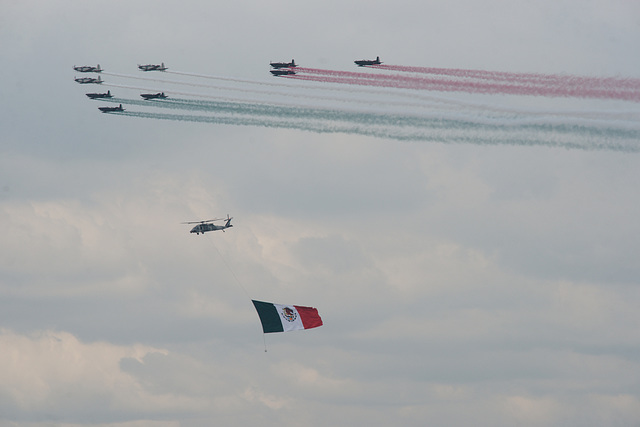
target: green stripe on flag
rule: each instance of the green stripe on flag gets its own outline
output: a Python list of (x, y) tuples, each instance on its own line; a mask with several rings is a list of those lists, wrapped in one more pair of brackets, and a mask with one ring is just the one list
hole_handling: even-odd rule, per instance
[(257, 311), (263, 327), (263, 332), (266, 333), (283, 332), (284, 330), (282, 324), (281, 319), (274, 305), (271, 303), (253, 300), (252, 301)]

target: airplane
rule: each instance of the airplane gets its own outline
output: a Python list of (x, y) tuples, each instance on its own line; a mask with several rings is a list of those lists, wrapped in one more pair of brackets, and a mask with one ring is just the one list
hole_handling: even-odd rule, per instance
[(281, 68), (297, 67), (297, 63), (296, 65), (295, 62), (292, 58), (292, 60), (290, 63), (280, 62), (272, 62), (270, 63), (271, 67), (278, 69)]
[(291, 75), (295, 75), (296, 74), (294, 70), (288, 69), (276, 69), (274, 70), (270, 70), (271, 73), (275, 76)]
[(164, 66), (164, 63), (161, 63), (161, 65), (148, 64), (146, 65), (138, 65), (138, 68), (143, 71), (164, 71), (168, 69), (168, 68)]
[(157, 99), (166, 99), (167, 97), (163, 92), (159, 93), (153, 94), (141, 94), (140, 96), (146, 100)]
[(377, 65), (381, 64), (381, 62), (379, 56), (377, 56), (375, 60), (358, 60), (354, 61), (354, 63), (361, 67), (363, 66), (372, 65)]
[[(233, 217), (229, 217), (227, 214), (227, 218), (221, 218), (203, 221), (199, 221), (183, 222), (183, 224), (198, 224), (191, 229), (189, 233), (196, 233), (198, 236), (201, 232), (203, 234), (208, 231), (214, 231), (221, 230), (223, 231), (227, 228), (234, 227), (229, 223)], [(212, 222), (226, 220), (225, 224), (220, 226), (214, 224)]]
[(92, 83), (99, 84), (103, 83), (99, 75), (97, 79), (95, 78), (88, 77), (84, 78), (74, 78), (75, 81), (81, 84), (90, 84)]
[(99, 63), (97, 67), (89, 66), (73, 66), (73, 70), (84, 73), (90, 72), (94, 72), (98, 73), (102, 72), (102, 68), (101, 70)]
[(112, 98), (113, 96), (110, 92), (110, 90), (109, 90), (105, 93), (88, 93), (85, 95), (91, 99), (108, 98)]
[(119, 112), (124, 111), (124, 108), (122, 106), (122, 104), (121, 104), (117, 107), (98, 107), (100, 111), (104, 113), (113, 112)]

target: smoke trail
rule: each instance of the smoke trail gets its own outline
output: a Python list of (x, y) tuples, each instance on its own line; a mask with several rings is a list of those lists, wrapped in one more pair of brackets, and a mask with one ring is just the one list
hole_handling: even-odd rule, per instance
[(293, 129), (319, 133), (342, 133), (405, 141), (421, 141), (447, 143), (464, 143), (480, 145), (544, 146), (588, 150), (608, 150), (628, 152), (640, 152), (640, 130), (588, 126), (562, 123), (558, 124), (544, 123), (513, 123), (507, 126), (503, 124), (478, 123), (469, 121), (446, 119), (428, 119), (419, 126), (407, 125), (371, 123), (354, 117), (352, 121), (337, 122), (330, 120), (283, 114), (277, 117), (263, 116), (240, 109), (247, 114), (232, 113), (228, 115), (200, 116), (126, 111), (110, 113), (133, 117), (230, 125)]
[(597, 77), (533, 73), (522, 73), (478, 70), (464, 69), (454, 69), (427, 67), (412, 67), (396, 65), (377, 65), (372, 67), (386, 70), (407, 72), (425, 74), (442, 75), (458, 77), (500, 81), (516, 81), (522, 83), (529, 83), (550, 85), (573, 86), (587, 86), (603, 88), (614, 88), (623, 89), (640, 90), (640, 79), (635, 78)]
[(463, 114), (448, 115), (441, 112), (425, 115), (397, 114), (322, 108), (314, 108), (253, 103), (220, 101), (207, 101), (183, 99), (171, 99), (146, 101), (135, 99), (112, 98), (105, 101), (109, 102), (170, 109), (178, 109), (210, 113), (268, 117), (278, 119), (312, 120), (330, 122), (344, 122), (372, 126), (379, 126), (403, 128), (430, 128), (451, 127), (462, 123), (467, 127), (476, 126), (476, 130), (481, 131), (483, 126), (511, 128), (531, 126), (537, 126), (538, 131), (545, 126), (556, 131), (561, 131), (566, 127), (572, 127), (573, 131), (588, 134), (596, 134), (600, 128), (607, 128), (607, 134), (630, 139), (640, 138), (640, 130), (634, 122), (613, 129), (607, 121), (567, 119), (553, 121), (526, 117), (502, 118), (473, 117)]
[[(301, 98), (297, 90), (303, 89), (307, 90), (336, 91), (340, 92), (340, 96), (322, 96), (305, 94), (304, 100), (312, 99), (348, 103), (363, 103), (372, 104), (371, 99), (355, 99), (342, 96), (347, 93), (360, 94), (369, 94), (379, 96), (390, 95), (389, 91), (382, 88), (365, 88), (361, 86), (353, 86), (346, 88), (342, 86), (335, 86), (299, 85), (302, 80), (313, 80), (326, 83), (325, 79), (300, 78), (295, 84), (271, 84), (260, 81), (233, 79), (215, 76), (210, 76), (196, 73), (173, 71), (164, 72), (211, 79), (220, 79), (236, 81), (257, 85), (266, 85), (295, 90), (297, 92), (275, 91), (268, 91), (262, 90), (177, 81), (148, 77), (144, 77), (118, 73), (106, 72), (104, 74), (125, 78), (158, 82), (175, 85), (185, 85), (217, 90), (257, 94), (272, 96), (280, 96)], [(385, 100), (385, 105), (392, 105), (406, 107), (425, 108), (424, 102), (432, 103), (445, 104), (456, 107), (474, 107), (472, 103), (447, 98), (440, 96), (421, 94), (414, 91), (397, 91), (392, 95), (398, 98), (408, 98), (420, 101), (424, 103), (412, 103), (405, 101), (395, 101)], [(229, 100), (238, 98), (225, 97), (198, 92), (199, 93), (170, 90), (164, 90), (170, 94), (177, 94), (202, 98), (225, 99)], [(115, 84), (106, 82), (102, 85), (107, 86), (148, 91), (158, 91), (158, 87), (154, 88)], [(496, 108), (483, 105), (476, 108)], [(336, 71), (335, 73), (350, 73)]]
[[(130, 111), (111, 113), (133, 117), (244, 126), (293, 129), (319, 133), (345, 133), (404, 141), (421, 141), (491, 145), (504, 144), (526, 146), (539, 145), (588, 150), (598, 149), (640, 152), (640, 126), (638, 122), (638, 112), (630, 111), (613, 112), (555, 111), (524, 111), (515, 107), (500, 107), (441, 96), (420, 95), (414, 90), (434, 87), (441, 91), (466, 91), (472, 93), (505, 93), (508, 87), (516, 94), (531, 94), (522, 90), (553, 90), (553, 85), (537, 86), (511, 83), (404, 76), (396, 74), (379, 75), (375, 74), (301, 68), (301, 73), (285, 77), (299, 80), (290, 84), (277, 84), (288, 91), (240, 90), (258, 95), (267, 95), (267, 100), (249, 100), (202, 93), (168, 91), (170, 98), (162, 100), (149, 100), (114, 98), (100, 100), (148, 108), (174, 109), (198, 114), (166, 114)], [(309, 98), (353, 103), (369, 103), (371, 107), (353, 106), (342, 108), (300, 105), (273, 101), (273, 96), (295, 96), (305, 101)], [(337, 90), (331, 87), (299, 85), (304, 80), (353, 86), (342, 90), (339, 96), (308, 96), (295, 89), (307, 88)], [(347, 93), (376, 94), (371, 100), (357, 99)], [(186, 82), (161, 80), (177, 85), (185, 84), (210, 88), (216, 86)], [(392, 97), (410, 97), (424, 102), (391, 101)], [(116, 87), (144, 90), (152, 89), (112, 84), (106, 84)], [(395, 105), (407, 111), (391, 112), (390, 105)], [(178, 98), (173, 95), (180, 95), (207, 99)], [(204, 77), (195, 73), (182, 73), (196, 77)], [(154, 81), (158, 79), (144, 77), (138, 79)], [(224, 86), (223, 90), (237, 90)], [(372, 86), (368, 90), (360, 86)]]
[(299, 106), (221, 101), (206, 101), (172, 98), (160, 100), (146, 100), (117, 98), (103, 99), (103, 101), (119, 104), (125, 104), (168, 109), (177, 109), (222, 114), (230, 114), (250, 116), (261, 116), (275, 118), (282, 118), (344, 122), (358, 123), (367, 125), (409, 127), (432, 127), (437, 126), (440, 119), (429, 119), (425, 117), (406, 115), (376, 113), (372, 112), (358, 112), (335, 109), (312, 108)]
[[(389, 93), (383, 90), (377, 89), (367, 89), (359, 87), (352, 88), (310, 85), (301, 86), (298, 81), (297, 84), (275, 83), (269, 83), (262, 81), (232, 78), (191, 72), (177, 71), (166, 70), (165, 73), (189, 76), (199, 78), (236, 82), (245, 84), (260, 85), (299, 90), (297, 89), (331, 91), (337, 91), (343, 94), (346, 92), (363, 94), (388, 95)], [(395, 96), (407, 98), (419, 99), (425, 101), (446, 103), (451, 101), (434, 96), (428, 96), (421, 94), (402, 92), (397, 92)], [(293, 94), (285, 92), (281, 92), (263, 91), (251, 89), (241, 89), (226, 87), (204, 85), (204, 86), (216, 89), (240, 91), (275, 95), (300, 97), (298, 93)], [(305, 95), (305, 98), (309, 98), (347, 102), (354, 102), (353, 99), (346, 99), (343, 97), (327, 97), (311, 96)], [(416, 104), (403, 104), (406, 106), (421, 106)], [(146, 79), (143, 77), (133, 77), (131, 78)], [(354, 101), (356, 102), (366, 102), (370, 103), (371, 101)], [(314, 69), (300, 68), (306, 70), (312, 70)], [(178, 82), (169, 81), (173, 84)], [(127, 75), (120, 75), (126, 78)], [(334, 73), (342, 73), (337, 71)]]
[(313, 70), (313, 75), (298, 74), (286, 76), (286, 78), (342, 84), (371, 86), (406, 89), (472, 93), (481, 94), (498, 94), (521, 95), (556, 97), (569, 97), (607, 99), (615, 99), (640, 102), (640, 90), (625, 90), (617, 88), (599, 88), (546, 85), (526, 85), (514, 83), (487, 83), (483, 82), (430, 78), (408, 77), (396, 75), (379, 75), (362, 73), (336, 72), (329, 70), (323, 75), (324, 70)]
[[(528, 73), (512, 73), (491, 71), (381, 65), (376, 67), (404, 71), (440, 74), (461, 77), (493, 79), (500, 81), (511, 79), (520, 80), (527, 79), (551, 81), (561, 79), (563, 83), (567, 83), (566, 87), (559, 87), (552, 85), (541, 86), (516, 84), (484, 84), (480, 82), (460, 82), (451, 80), (415, 78), (393, 75), (377, 75), (368, 73), (317, 69), (301, 67), (296, 68), (300, 74), (293, 76), (285, 76), (285, 78), (326, 83), (334, 83), (343, 87), (317, 86), (302, 86), (306, 89), (360, 93), (364, 94), (389, 95), (383, 88), (394, 88), (401, 89), (393, 94), (400, 98), (409, 98), (461, 107), (473, 106), (473, 103), (416, 93), (415, 89), (445, 92), (462, 92), (484, 94), (499, 94), (616, 99), (635, 101), (640, 100), (640, 90), (624, 91), (609, 87), (604, 89), (595, 82), (603, 84), (628, 82), (628, 87), (637, 88), (640, 84), (640, 79), (592, 78), (583, 78), (576, 76), (565, 76)], [(135, 76), (119, 73), (103, 72), (107, 75), (158, 82), (175, 85), (186, 85), (217, 90), (259, 94), (270, 96), (298, 97), (297, 93), (240, 88)], [(290, 84), (266, 83), (262, 81), (239, 79), (188, 72), (176, 71), (167, 71), (167, 73), (203, 78), (239, 82), (244, 84), (267, 85), (292, 89), (300, 89), (300, 85)], [(354, 103), (371, 103), (371, 100), (358, 100), (340, 97), (305, 95), (305, 99), (313, 99)], [(200, 93), (169, 91), (188, 96), (231, 100), (235, 98), (216, 96)], [(387, 101), (385, 105), (425, 108), (422, 104), (394, 101)], [(591, 88), (576, 87), (568, 85), (572, 81), (591, 84)], [(137, 88), (141, 90), (158, 90), (154, 89), (104, 83), (108, 86), (128, 88)], [(325, 76), (341, 77), (349, 80), (332, 79)], [(379, 79), (387, 83), (377, 83)], [(495, 110), (494, 106), (486, 106)], [(349, 89), (343, 88), (349, 84)], [(314, 76), (305, 75), (306, 72)], [(356, 78), (363, 80), (350, 80)]]

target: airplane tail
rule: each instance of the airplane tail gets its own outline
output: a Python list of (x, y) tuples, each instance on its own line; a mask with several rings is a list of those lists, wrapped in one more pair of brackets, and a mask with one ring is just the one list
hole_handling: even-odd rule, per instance
[(296, 67), (296, 65), (294, 59), (292, 59), (291, 63), (292, 67)]
[(100, 66), (100, 64), (97, 64), (97, 71), (99, 72), (103, 71), (102, 70)]

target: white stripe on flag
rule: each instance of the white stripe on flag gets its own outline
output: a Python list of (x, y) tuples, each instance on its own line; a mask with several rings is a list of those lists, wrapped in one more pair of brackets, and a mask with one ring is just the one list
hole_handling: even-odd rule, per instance
[(302, 321), (299, 314), (294, 306), (278, 304), (272, 304), (275, 306), (278, 313), (281, 319), (284, 331), (290, 331), (304, 329)]

